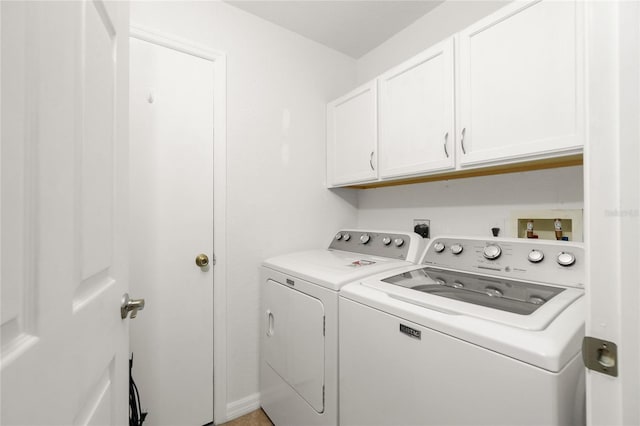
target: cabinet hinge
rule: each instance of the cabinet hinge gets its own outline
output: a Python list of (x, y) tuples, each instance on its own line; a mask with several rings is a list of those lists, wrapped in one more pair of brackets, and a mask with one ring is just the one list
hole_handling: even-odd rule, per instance
[(582, 347), (582, 354), (583, 362), (586, 368), (608, 375), (616, 377), (618, 376), (617, 346), (615, 343), (600, 339), (588, 336), (583, 338)]
[(323, 316), (323, 336), (326, 336), (326, 316)]
[(324, 408), (325, 402), (325, 385), (323, 385), (322, 390), (322, 402)]

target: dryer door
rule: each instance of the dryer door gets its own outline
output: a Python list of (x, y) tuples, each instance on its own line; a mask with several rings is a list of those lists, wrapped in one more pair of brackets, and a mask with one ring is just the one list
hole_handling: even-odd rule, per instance
[(264, 361), (303, 398), (319, 413), (324, 411), (323, 389), (324, 385), (324, 354), (325, 350), (324, 333), (324, 308), (320, 300), (272, 280), (268, 280), (263, 289), (264, 295), (266, 322), (264, 353)]

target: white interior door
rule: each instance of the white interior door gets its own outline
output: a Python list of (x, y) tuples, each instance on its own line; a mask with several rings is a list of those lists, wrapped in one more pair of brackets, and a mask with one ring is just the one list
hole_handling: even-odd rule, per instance
[(128, 289), (126, 243), (128, 103), (128, 4), (96, 0), (65, 2), (1, 2), (2, 78), (2, 175), (1, 362), (1, 424), (6, 425), (107, 425), (128, 423), (128, 321), (120, 318), (121, 297)]
[(194, 261), (201, 252), (213, 260), (213, 139), (214, 65), (213, 61), (131, 37), (131, 92), (130, 99), (131, 121), (131, 209), (132, 217), (131, 269), (132, 291), (145, 295), (148, 305), (143, 315), (131, 328), (131, 349), (134, 355), (134, 377), (141, 394), (142, 409), (149, 412), (147, 419), (148, 425), (202, 425), (213, 421), (213, 268), (199, 268)]

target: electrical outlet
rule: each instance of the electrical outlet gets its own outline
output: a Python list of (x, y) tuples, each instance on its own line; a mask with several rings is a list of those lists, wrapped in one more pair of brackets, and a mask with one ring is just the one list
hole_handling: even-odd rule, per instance
[(425, 225), (430, 226), (430, 220), (426, 219), (414, 219), (413, 221), (413, 225), (414, 227), (418, 225), (424, 224)]
[(424, 238), (430, 238), (430, 220), (426, 219), (414, 219), (413, 222), (413, 231), (418, 234), (422, 236)]

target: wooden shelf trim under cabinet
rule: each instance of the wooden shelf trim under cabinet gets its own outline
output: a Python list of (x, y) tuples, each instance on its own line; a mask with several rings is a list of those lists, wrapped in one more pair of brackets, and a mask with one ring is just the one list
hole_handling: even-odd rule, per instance
[(518, 163), (455, 171), (418, 177), (401, 178), (391, 181), (378, 181), (366, 184), (348, 186), (348, 188), (361, 189), (367, 189), (427, 182), (447, 180), (502, 174), (514, 173), (556, 168), (583, 165), (583, 154), (575, 154), (577, 155), (564, 156)]

